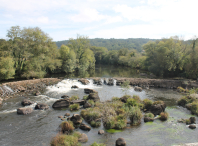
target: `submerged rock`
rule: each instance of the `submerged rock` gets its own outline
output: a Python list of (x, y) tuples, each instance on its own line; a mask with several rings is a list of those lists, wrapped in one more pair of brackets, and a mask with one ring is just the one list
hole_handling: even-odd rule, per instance
[(82, 123), (82, 119), (80, 115), (79, 114), (75, 114), (70, 118), (68, 119), (73, 122), (75, 124), (81, 124)]
[(94, 102), (99, 101), (100, 101), (100, 99), (98, 95), (98, 93), (90, 93), (87, 99), (88, 100), (93, 100)]
[(91, 127), (83, 123), (82, 123), (79, 128), (82, 130), (90, 131), (91, 129)]
[(78, 86), (74, 85), (70, 88), (80, 88)]
[(41, 110), (45, 110), (49, 108), (49, 106), (47, 104), (43, 103), (38, 103), (35, 107), (35, 109)]
[(126, 146), (126, 140), (125, 142), (124, 138), (118, 138), (116, 141), (116, 146)]
[(63, 116), (70, 116), (70, 113), (67, 113)]
[(100, 135), (104, 134), (105, 133), (104, 130), (99, 130), (98, 133)]
[(160, 104), (155, 104), (151, 105), (150, 109), (151, 113), (153, 113), (155, 115), (160, 115), (160, 113), (165, 111), (166, 105), (164, 102)]
[(33, 112), (33, 109), (29, 107), (21, 107), (23, 108), (18, 108), (17, 110), (17, 114), (21, 115), (25, 115), (29, 114)]
[(35, 96), (39, 96), (41, 93), (38, 91), (36, 91), (35, 94)]
[(69, 98), (69, 96), (68, 95), (64, 95), (60, 97), (62, 98), (66, 99), (64, 98)]
[(65, 108), (69, 107), (70, 103), (69, 99), (59, 99), (61, 100), (57, 100), (52, 106), (54, 108)]
[(86, 85), (90, 83), (87, 79), (82, 78), (77, 81), (79, 81), (83, 84)]
[(196, 125), (189, 125), (190, 130), (191, 129), (195, 129), (196, 127)]
[(140, 92), (142, 91), (142, 88), (141, 87), (136, 86), (135, 85), (134, 90)]
[(84, 143), (88, 141), (88, 136), (86, 134), (82, 133), (78, 140), (79, 142)]
[(32, 104), (35, 103), (27, 99), (25, 99), (21, 101), (21, 105), (23, 106), (27, 106)]

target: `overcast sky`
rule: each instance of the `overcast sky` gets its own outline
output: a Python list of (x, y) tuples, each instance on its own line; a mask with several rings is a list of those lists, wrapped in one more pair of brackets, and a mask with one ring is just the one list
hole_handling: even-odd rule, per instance
[(19, 25), (21, 28), (26, 27), (39, 27), (51, 37), (54, 41), (65, 40), (71, 38), (76, 38), (77, 34), (88, 36), (90, 38), (155, 38), (159, 39), (163, 37), (169, 37), (177, 35), (185, 39), (189, 39), (198, 34), (198, 16), (197, 18), (198, 10), (198, 0), (0, 0), (0, 38), (6, 38), (7, 31), (12, 26)]

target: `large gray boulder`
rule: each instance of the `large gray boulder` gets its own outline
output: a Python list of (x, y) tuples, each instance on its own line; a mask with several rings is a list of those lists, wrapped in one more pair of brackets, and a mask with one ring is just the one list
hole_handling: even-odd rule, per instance
[(17, 114), (21, 115), (25, 115), (29, 114), (33, 112), (33, 109), (30, 107), (21, 107), (23, 108), (18, 108), (17, 110)]
[(83, 84), (86, 85), (90, 83), (87, 79), (82, 78), (77, 81), (79, 81)]
[(21, 105), (23, 106), (27, 106), (32, 104), (35, 103), (27, 99), (25, 99), (21, 101)]
[(69, 99), (65, 98), (67, 99), (61, 99), (56, 101), (52, 106), (54, 108), (65, 108), (69, 107), (70, 103)]
[(43, 103), (38, 103), (35, 107), (36, 110), (45, 110), (49, 108), (49, 106), (47, 104)]
[(71, 104), (75, 104), (84, 105), (85, 104), (85, 100), (74, 100), (69, 103)]
[(98, 95), (98, 93), (90, 93), (87, 99), (88, 100), (93, 100), (94, 102), (99, 101), (100, 101), (100, 99)]

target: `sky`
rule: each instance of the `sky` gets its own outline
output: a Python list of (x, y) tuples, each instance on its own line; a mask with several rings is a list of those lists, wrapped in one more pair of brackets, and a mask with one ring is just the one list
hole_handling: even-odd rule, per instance
[(148, 38), (155, 39), (168, 38), (176, 35), (185, 40), (190, 39), (198, 35), (198, 20), (197, 16), (198, 12), (197, 6), (198, 2), (197, 0), (0, 0), (0, 38), (7, 39), (6, 35), (11, 26), (30, 27), (38, 27), (47, 34), (55, 41), (67, 40), (70, 38), (76, 38), (78, 34), (92, 38), (121, 38), (125, 39), (130, 38)]

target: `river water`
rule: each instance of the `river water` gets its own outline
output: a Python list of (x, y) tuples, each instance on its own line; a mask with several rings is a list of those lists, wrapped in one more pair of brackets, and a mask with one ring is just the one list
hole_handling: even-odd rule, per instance
[[(62, 116), (66, 113), (70, 113), (73, 114), (81, 112), (71, 112), (67, 109), (57, 110), (52, 109), (52, 104), (57, 100), (61, 98), (61, 96), (66, 94), (70, 96), (74, 95), (78, 95), (82, 99), (85, 94), (84, 92), (84, 88), (88, 88), (95, 89), (99, 94), (101, 101), (110, 100), (113, 96), (120, 97), (125, 94), (134, 95), (139, 95), (141, 99), (149, 98), (154, 101), (159, 100), (163, 100), (167, 105), (166, 111), (169, 113), (170, 117), (167, 121), (163, 122), (156, 120), (151, 123), (145, 123), (142, 121), (141, 125), (137, 126), (128, 127), (121, 132), (116, 133), (112, 134), (107, 132), (103, 135), (98, 135), (98, 130), (104, 129), (103, 126), (96, 128), (92, 128), (89, 132), (78, 129), (77, 130), (83, 133), (87, 134), (89, 139), (87, 143), (81, 145), (88, 146), (94, 142), (94, 141), (98, 142), (105, 143), (109, 146), (114, 146), (117, 138), (122, 137), (126, 140), (128, 146), (149, 146), (162, 145), (167, 146), (177, 144), (190, 143), (198, 141), (197, 133), (198, 131), (197, 129), (193, 130), (189, 129), (185, 124), (179, 123), (176, 121), (182, 118), (188, 118), (192, 116), (188, 110), (184, 108), (177, 106), (176, 102), (182, 95), (173, 90), (170, 90), (158, 88), (145, 89), (141, 92), (134, 91), (133, 87), (127, 90), (127, 91), (118, 86), (108, 86), (104, 84), (101, 86), (94, 85), (92, 79), (89, 78), (90, 84), (86, 85), (83, 85), (75, 79), (68, 79), (66, 78), (60, 82), (56, 85), (50, 86), (47, 87), (46, 91), (39, 96), (27, 96), (30, 100), (35, 102), (35, 104), (30, 106), (33, 108), (37, 103), (47, 103), (50, 107), (50, 109), (45, 111), (35, 110), (29, 115), (17, 115), (16, 110), (17, 108), (21, 107), (21, 102), (25, 97), (21, 96), (7, 100), (0, 108), (0, 146), (49, 146), (51, 138), (57, 134), (57, 129), (62, 121), (57, 116)], [(80, 88), (76, 89), (71, 89), (71, 85), (76, 85)], [(106, 77), (112, 76), (112, 74), (108, 72), (108, 75), (103, 75)]]

